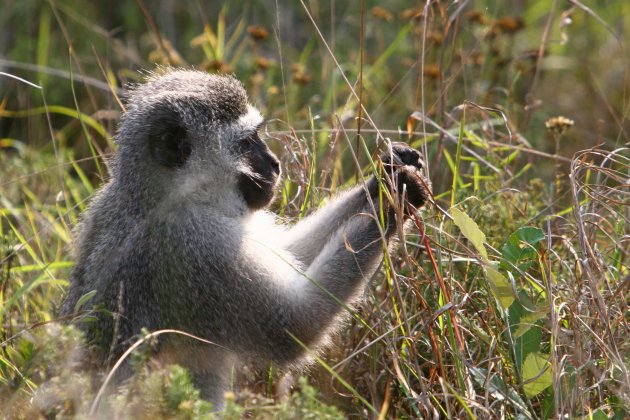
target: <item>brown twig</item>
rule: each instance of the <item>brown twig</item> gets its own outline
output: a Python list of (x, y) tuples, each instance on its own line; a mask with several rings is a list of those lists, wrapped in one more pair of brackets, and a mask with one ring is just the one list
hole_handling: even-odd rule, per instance
[[(437, 264), (427, 237), (421, 223), (417, 217), (416, 212), (412, 212), (412, 219), (415, 225), (418, 229), (420, 233), (428, 255), (437, 278), (441, 290), (447, 302), (452, 303), (450, 294), (444, 282)], [(454, 304), (449, 310), (449, 312), (458, 344), (459, 350), (463, 352), (463, 342), (455, 316)]]

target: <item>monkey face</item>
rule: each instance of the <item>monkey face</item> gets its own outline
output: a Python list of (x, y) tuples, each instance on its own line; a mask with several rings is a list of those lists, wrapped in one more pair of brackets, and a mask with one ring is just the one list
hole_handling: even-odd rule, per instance
[(167, 206), (177, 206), (181, 203), (202, 202), (206, 205), (220, 207), (228, 213), (241, 214), (247, 209), (256, 210), (266, 206), (272, 199), (280, 171), (279, 161), (256, 132), (264, 121), (258, 110), (249, 104), (243, 85), (231, 76), (212, 75), (204, 72), (167, 69), (164, 74), (152, 76), (146, 82), (131, 89), (117, 137), (119, 148), (114, 166), (115, 176), (124, 185), (140, 186), (135, 190), (149, 193)]
[(259, 209), (267, 205), (273, 198), (275, 186), (277, 182), (280, 172), (280, 166), (279, 161), (260, 137), (257, 131), (254, 131), (247, 136), (237, 141), (234, 148), (237, 156), (243, 162), (247, 169), (239, 174), (238, 179), (238, 187), (249, 208), (253, 210)]
[[(167, 170), (174, 170), (191, 185), (190, 178), (194, 178), (199, 181), (198, 192), (202, 190), (209, 192), (207, 178), (212, 177), (214, 186), (211, 191), (220, 191), (219, 183), (226, 188), (235, 188), (249, 209), (257, 210), (266, 206), (273, 198), (280, 171), (280, 164), (278, 159), (257, 133), (263, 119), (254, 107), (248, 106), (248, 111), (232, 123), (227, 124), (220, 128), (209, 124), (207, 131), (196, 129), (193, 122), (186, 124), (181, 117), (173, 113), (164, 112), (152, 127), (148, 143), (151, 156), (156, 163)], [(231, 177), (233, 181), (227, 179)]]

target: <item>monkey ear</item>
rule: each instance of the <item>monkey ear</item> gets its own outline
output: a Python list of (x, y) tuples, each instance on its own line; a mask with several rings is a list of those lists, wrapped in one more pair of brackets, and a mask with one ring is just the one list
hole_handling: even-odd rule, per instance
[(188, 159), (191, 153), (191, 143), (187, 136), (186, 130), (178, 124), (169, 124), (158, 132), (154, 133), (149, 136), (149, 147), (151, 155), (157, 162), (166, 167), (171, 168), (177, 168), (183, 166)]

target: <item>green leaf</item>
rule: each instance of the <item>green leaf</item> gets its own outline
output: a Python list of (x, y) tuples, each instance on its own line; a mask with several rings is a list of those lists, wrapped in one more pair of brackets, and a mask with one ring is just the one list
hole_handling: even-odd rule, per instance
[(484, 268), (487, 281), (493, 294), (503, 308), (508, 309), (514, 300), (514, 293), (510, 283), (496, 268), (491, 265), (488, 265)]
[(484, 245), (486, 238), (485, 234), (481, 231), (477, 224), (466, 213), (454, 207), (450, 209), (450, 213), (453, 218), (454, 223), (457, 225), (461, 232), (471, 243), (486, 261), (488, 260), (488, 256), (487, 251)]
[(529, 412), (525, 403), (516, 391), (511, 387), (505, 384), (499, 375), (493, 374), (488, 377), (488, 371), (482, 368), (472, 367), (470, 369), (472, 376), (479, 386), (489, 391), (492, 396), (498, 400), (508, 400), (514, 408), (517, 413), (525, 414), (526, 418), (531, 418), (531, 414)]
[(450, 213), (453, 218), (454, 223), (457, 225), (461, 232), (470, 242), (479, 253), (481, 255), (484, 266), (485, 275), (492, 293), (498, 301), (501, 307), (508, 309), (514, 300), (514, 293), (510, 282), (498, 271), (496, 267), (490, 264), (485, 246), (486, 237), (475, 222), (466, 213), (454, 207), (450, 209)]
[(522, 366), (524, 360), (527, 360), (528, 355), (535, 353), (540, 350), (542, 338), (542, 331), (540, 327), (536, 325), (528, 330), (521, 336), (514, 341), (516, 363), (520, 366)]
[(512, 234), (510, 236), (503, 247), (502, 252), (502, 258), (514, 265), (517, 265), (519, 261), (536, 258), (538, 254), (537, 251), (539, 242), (545, 238), (544, 232), (540, 228), (530, 227), (522, 227)]
[(23, 156), (26, 151), (26, 143), (23, 142), (19, 140), (11, 138), (0, 138), (0, 149), (7, 148), (12, 148), (16, 150), (19, 154), (21, 156)]
[[(533, 312), (526, 306), (533, 306), (525, 292), (519, 292), (519, 298), (510, 306), (508, 314), (509, 322), (509, 327), (512, 334), (516, 367), (521, 367), (526, 357), (531, 353), (539, 351), (542, 338), (542, 330), (540, 326), (536, 324), (538, 317), (542, 313), (544, 317), (547, 313), (542, 310)], [(528, 302), (529, 304), (524, 307), (523, 302)]]
[(93, 297), (98, 292), (95, 290), (91, 290), (93, 291), (88, 292), (79, 298), (75, 305), (74, 310), (75, 313), (79, 311), (83, 305)]
[(593, 412), (590, 416), (591, 419), (594, 420), (608, 420), (609, 418), (609, 416), (601, 409), (597, 409), (597, 410)]
[(540, 408), (541, 406), (540, 414), (539, 418), (547, 420), (554, 418), (555, 408), (555, 393), (553, 388), (548, 388), (544, 393), (540, 402)]
[(551, 369), (549, 361), (549, 355), (534, 352), (529, 354), (526, 358), (522, 368), (522, 374), (525, 394), (529, 398), (533, 397), (543, 391), (552, 384)]
[(65, 106), (53, 105), (45, 107), (44, 106), (23, 110), (13, 111), (4, 109), (0, 109), (0, 117), (19, 118), (28, 117), (30, 116), (50, 113), (63, 115), (83, 121), (84, 123), (92, 128), (105, 139), (110, 139), (104, 126), (92, 117)]
[(535, 322), (547, 316), (548, 312), (548, 308), (544, 308), (527, 314), (521, 317), (518, 327), (514, 333), (512, 337), (517, 338), (521, 336), (532, 327)]

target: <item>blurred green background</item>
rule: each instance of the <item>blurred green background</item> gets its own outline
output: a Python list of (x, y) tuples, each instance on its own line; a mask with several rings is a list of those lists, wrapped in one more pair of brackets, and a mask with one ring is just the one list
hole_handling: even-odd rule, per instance
[[(314, 26), (300, 1), (256, 1), (174, 1), (2, 0), (0, 11), (0, 69), (44, 86), (48, 104), (66, 105), (98, 118), (111, 134), (116, 118), (109, 110), (120, 110), (106, 88), (79, 82), (79, 75), (118, 86), (138, 79), (137, 69), (152, 69), (155, 63), (185, 65), (233, 72), (245, 82), (255, 104), (262, 108), (268, 118), (277, 118), (298, 129), (312, 127), (308, 117), (318, 116), (334, 126), (334, 118), (356, 117), (356, 105), (342, 76), (342, 70), (356, 88), (360, 65), (361, 2), (309, 1), (305, 3), (318, 27)], [(613, 148), (628, 141), (628, 49), (624, 42), (630, 22), (630, 2), (623, 0), (584, 3), (544, 0), (521, 2), (487, 1), (433, 2), (426, 28), (421, 17), (424, 2), (394, 1), (364, 1), (363, 102), (379, 128), (406, 130), (407, 116), (421, 108), (420, 78), (424, 80), (424, 105), (426, 114), (445, 128), (452, 124), (453, 109), (465, 100), (505, 110), (512, 130), (539, 150), (555, 151), (545, 134), (544, 120), (560, 114), (574, 120), (576, 129), (569, 133), (560, 148), (564, 155), (601, 143)], [(43, 106), (39, 92), (6, 77), (0, 77), (2, 109), (25, 110)], [(46, 124), (5, 117), (0, 120), (0, 136), (38, 145), (49, 143)], [(63, 132), (70, 144), (80, 143), (82, 134), (76, 127)], [(342, 68), (337, 67), (319, 37), (320, 30)], [(69, 78), (75, 77), (75, 106)]]

